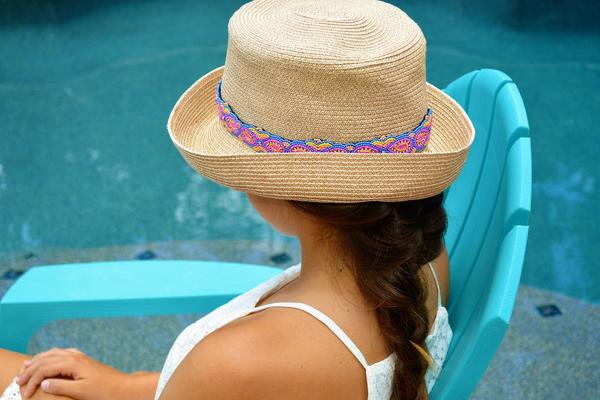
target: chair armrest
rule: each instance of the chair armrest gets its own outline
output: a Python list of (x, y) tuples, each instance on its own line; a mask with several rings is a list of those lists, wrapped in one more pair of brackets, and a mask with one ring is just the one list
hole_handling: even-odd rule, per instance
[(211, 261), (172, 261), (152, 260), (148, 261), (123, 261), (39, 266), (30, 269), (15, 282), (0, 301), (0, 347), (15, 351), (26, 352), (29, 339), (37, 329), (54, 320), (82, 318), (155, 315), (198, 312), (208, 312), (281, 272), (281, 268), (249, 264)]

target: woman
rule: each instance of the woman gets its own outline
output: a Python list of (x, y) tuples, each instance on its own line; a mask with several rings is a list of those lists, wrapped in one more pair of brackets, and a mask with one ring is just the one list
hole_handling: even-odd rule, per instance
[[(425, 39), (417, 24), (398, 8), (383, 2), (367, 0), (256, 0), (241, 7), (228, 22), (229, 42), (225, 65), (205, 74), (182, 95), (169, 116), (168, 131), (179, 152), (194, 169), (211, 180), (247, 194), (252, 205), (277, 230), (300, 239), (302, 261), (220, 307), (186, 328), (173, 344), (161, 373), (122, 374), (72, 349), (58, 349), (36, 356), (28, 366), (13, 365), (22, 379), (7, 389), (17, 393), (20, 384), (31, 392), (47, 377), (51, 385), (47, 392), (82, 400), (107, 398), (202, 399), (427, 399), (445, 358), (452, 335), (445, 306), (448, 289), (448, 259), (442, 242), (447, 220), (442, 204), (443, 192), (459, 174), (474, 137), (473, 125), (457, 103), (425, 80)], [(21, 355), (0, 354), (0, 361), (20, 362)]]
[[(386, 360), (390, 352), (407, 352), (403, 357), (405, 370), (409, 368), (415, 373), (403, 375), (399, 386), (417, 385), (428, 365), (414, 347), (404, 345), (405, 337), (422, 345), (428, 333), (438, 324), (438, 332), (428, 337), (428, 344), (435, 342), (439, 348), (434, 349), (433, 359), (442, 363), (451, 336), (445, 308), (438, 303), (446, 304), (448, 289), (448, 259), (441, 242), (445, 219), (440, 195), (427, 200), (392, 203), (379, 202), (348, 204), (294, 202), (247, 195), (257, 211), (279, 232), (300, 238), (302, 253), (302, 269), (283, 281), (276, 278), (276, 285), (283, 287), (263, 297), (255, 306), (285, 302), (309, 304), (331, 318), (352, 340), (370, 365)], [(255, 351), (259, 352), (257, 362), (268, 361), (259, 356), (275, 349), (273, 343), (281, 343), (277, 350), (285, 358), (277, 369), (282, 375), (276, 381), (284, 391), (297, 384), (294, 398), (367, 398), (367, 378), (364, 368), (338, 337), (317, 319), (291, 308), (269, 308), (251, 313), (212, 333), (201, 342), (208, 351), (235, 351), (230, 341), (244, 340), (240, 349), (246, 352), (247, 340), (258, 341)], [(67, 377), (78, 371), (86, 373), (73, 383), (88, 380), (87, 385), (80, 385), (82, 393), (78, 393), (74, 385), (54, 388), (56, 392), (77, 399), (152, 399), (156, 388), (156, 375), (127, 376), (71, 350), (58, 350), (39, 357), (39, 366), (29, 371), (37, 381), (53, 375), (43, 369), (60, 368)], [(198, 357), (199, 369), (206, 369), (204, 350), (198, 345), (188, 363)], [(421, 251), (433, 263), (434, 270), (419, 267), (416, 254)], [(263, 394), (243, 392), (231, 393), (229, 398), (269, 398)], [(373, 270), (355, 269), (355, 265), (367, 266), (374, 260), (376, 253), (383, 254)], [(334, 248), (342, 249), (347, 247), (364, 249), (353, 254), (354, 260)], [(305, 385), (307, 379), (324, 381), (316, 397), (314, 386)], [(162, 395), (166, 398), (181, 398), (179, 393), (168, 396), (179, 389), (168, 386)], [(227, 383), (229, 376), (215, 366), (213, 381), (219, 377)], [(389, 349), (387, 337), (397, 335), (404, 338)], [(195, 388), (186, 384), (190, 379), (174, 374), (170, 380), (183, 380), (185, 390)], [(272, 387), (272, 363), (263, 370)], [(80, 361), (73, 360), (75, 372), (69, 369), (69, 357), (80, 357)], [(435, 380), (434, 369), (429, 369), (429, 385)], [(410, 336), (402, 328), (406, 323), (414, 333)], [(325, 238), (328, 229), (337, 242)], [(438, 297), (436, 277), (440, 284), (442, 296)], [(92, 367), (85, 371), (85, 361), (92, 362)], [(361, 274), (358, 280), (352, 277), (353, 272)], [(382, 304), (376, 310), (368, 304)], [(19, 366), (16, 360), (12, 371), (17, 371)], [(302, 374), (296, 383), (293, 379), (298, 373)], [(254, 365), (256, 373), (261, 369)]]

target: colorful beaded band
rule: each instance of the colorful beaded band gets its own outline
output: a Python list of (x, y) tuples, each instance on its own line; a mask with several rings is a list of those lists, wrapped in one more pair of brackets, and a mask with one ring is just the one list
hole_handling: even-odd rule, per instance
[(426, 115), (418, 126), (410, 131), (398, 134), (390, 134), (381, 136), (372, 140), (344, 143), (317, 138), (305, 140), (295, 139), (287, 139), (269, 132), (257, 126), (242, 122), (233, 111), (230, 105), (221, 98), (221, 79), (216, 87), (216, 101), (219, 117), (228, 131), (236, 137), (258, 152), (330, 152), (353, 153), (407, 153), (420, 152), (424, 150), (430, 137), (432, 118), (432, 109), (428, 109)]

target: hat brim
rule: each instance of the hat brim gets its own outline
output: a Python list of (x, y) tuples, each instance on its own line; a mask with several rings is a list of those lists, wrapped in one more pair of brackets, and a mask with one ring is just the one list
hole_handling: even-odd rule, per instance
[(448, 187), (459, 175), (474, 137), (474, 127), (465, 112), (453, 99), (431, 84), (427, 83), (428, 104), (433, 111), (432, 130), (427, 148), (421, 153), (348, 153), (304, 152), (276, 153), (257, 152), (227, 131), (218, 117), (214, 96), (216, 86), (222, 75), (225, 66), (221, 66), (201, 77), (182, 94), (172, 110), (167, 123), (168, 132), (177, 149), (192, 168), (212, 181), (239, 191), (248, 192), (261, 196), (281, 199), (324, 202), (402, 201), (424, 198), (438, 194)]

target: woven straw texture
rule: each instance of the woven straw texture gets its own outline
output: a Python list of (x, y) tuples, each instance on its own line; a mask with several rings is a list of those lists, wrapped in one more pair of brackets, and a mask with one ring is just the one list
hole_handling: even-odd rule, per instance
[[(440, 193), (456, 179), (463, 165), (474, 137), (474, 128), (467, 115), (456, 102), (426, 81), (425, 72), (426, 41), (418, 25), (401, 10), (389, 4), (374, 0), (256, 0), (242, 6), (231, 18), (228, 25), (229, 39), (225, 65), (204, 75), (185, 91), (173, 108), (167, 126), (171, 139), (190, 166), (211, 180), (234, 189), (266, 197), (321, 202), (401, 201), (427, 197)], [(222, 98), (228, 102), (241, 120), (290, 139), (322, 138), (342, 142), (368, 140), (386, 134), (408, 131), (420, 123), (428, 107), (433, 109), (431, 137), (426, 149), (420, 153), (258, 153), (228, 132), (218, 117), (214, 95), (217, 82), (222, 78)]]

